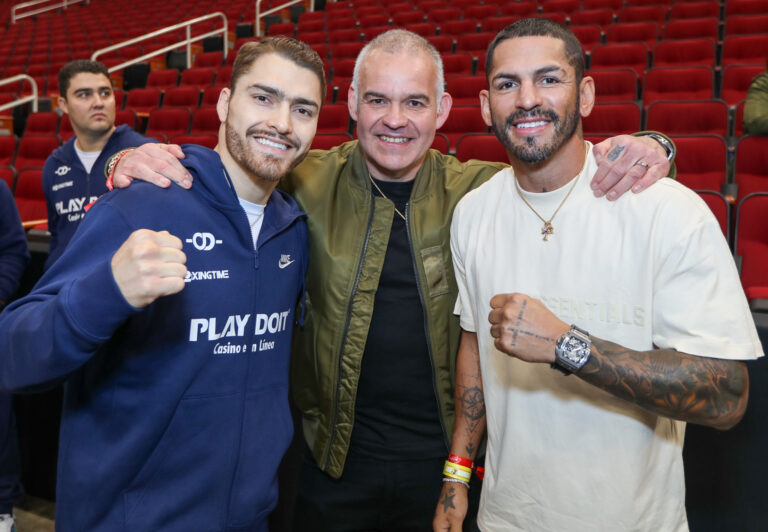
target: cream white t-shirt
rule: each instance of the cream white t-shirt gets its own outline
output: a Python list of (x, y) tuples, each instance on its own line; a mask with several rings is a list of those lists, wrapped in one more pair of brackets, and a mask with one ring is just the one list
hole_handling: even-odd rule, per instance
[[(682, 451), (685, 423), (651, 414), (573, 376), (566, 377), (544, 364), (525, 363), (496, 350), (489, 332), (490, 299), (496, 294), (518, 292), (540, 299), (562, 320), (587, 330), (592, 335), (633, 349), (672, 348), (695, 355), (737, 359), (755, 359), (763, 353), (731, 254), (716, 220), (698, 195), (666, 177), (641, 194), (626, 194), (615, 202), (595, 199), (588, 185), (597, 165), (590, 151), (586, 167), (572, 193), (552, 222), (556, 232), (543, 242), (541, 220), (524, 204), (516, 190), (511, 167), (501, 171), (484, 185), (466, 195), (455, 209), (451, 232), (451, 244), (459, 292), (455, 310), (465, 330), (477, 332), (487, 415), (488, 446), (479, 520), (483, 532), (536, 531), (634, 531), (687, 531)], [(569, 190), (571, 183), (548, 193), (524, 193), (531, 204), (545, 219), (550, 217)]]
[(263, 224), (263, 218), (265, 209), (265, 205), (256, 204), (240, 198), (238, 198), (240, 204), (247, 216), (251, 230), (252, 238), (254, 246), (256, 250), (259, 233), (260, 235), (260, 230)]

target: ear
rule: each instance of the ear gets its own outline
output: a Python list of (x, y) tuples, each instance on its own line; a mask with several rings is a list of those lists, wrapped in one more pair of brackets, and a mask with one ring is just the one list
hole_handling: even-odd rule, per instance
[(352, 119), (357, 122), (357, 109), (358, 105), (357, 100), (357, 96), (353, 84), (350, 84), (348, 91), (347, 101), (348, 109), (349, 114)]
[(445, 92), (444, 91), (438, 104), (436, 122), (436, 129), (438, 129), (444, 124), (448, 117), (452, 106), (452, 98), (449, 93)]
[(586, 117), (590, 115), (595, 103), (595, 88), (594, 79), (589, 76), (585, 76), (582, 80), (579, 87), (580, 95), (580, 109), (579, 109), (581, 117)]
[(217, 112), (220, 122), (223, 123), (226, 121), (228, 114), (229, 106), (229, 102), (231, 95), (230, 88), (226, 87), (221, 90), (217, 104)]
[(60, 96), (57, 98), (57, 102), (58, 106), (63, 112), (68, 114), (68, 110), (67, 101), (64, 97)]
[(484, 121), (488, 127), (492, 127), (492, 123), (491, 116), (489, 98), (489, 91), (484, 89), (480, 91), (479, 95), (480, 99), (481, 114)]

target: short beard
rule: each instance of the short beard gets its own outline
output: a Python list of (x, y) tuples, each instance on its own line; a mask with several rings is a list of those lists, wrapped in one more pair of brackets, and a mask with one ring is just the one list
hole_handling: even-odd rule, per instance
[(299, 147), (295, 141), (284, 136), (266, 132), (256, 129), (249, 129), (242, 138), (227, 120), (225, 126), (226, 145), (229, 153), (236, 163), (249, 173), (266, 181), (277, 182), (299, 164), (307, 154), (306, 151), (289, 162), (266, 154), (259, 154), (259, 158), (248, 148), (246, 138), (252, 135), (258, 134), (284, 142), (298, 150)]
[[(545, 161), (560, 149), (576, 132), (578, 128), (580, 115), (579, 110), (581, 104), (577, 97), (575, 108), (570, 112), (566, 112), (564, 120), (553, 110), (534, 109), (529, 111), (521, 110), (510, 115), (505, 119), (503, 129), (492, 114), (492, 128), (496, 137), (515, 158), (525, 163), (539, 163)], [(531, 136), (524, 137), (525, 145), (520, 145), (513, 143), (509, 134), (515, 121), (533, 118), (543, 118), (551, 121), (554, 128), (554, 136), (548, 144), (536, 145), (537, 138)]]

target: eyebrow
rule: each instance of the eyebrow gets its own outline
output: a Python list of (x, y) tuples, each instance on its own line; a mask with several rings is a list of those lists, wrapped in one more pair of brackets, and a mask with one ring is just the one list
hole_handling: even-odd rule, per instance
[(108, 90), (112, 90), (111, 87), (107, 86), (103, 86), (95, 88), (88, 87), (84, 87), (76, 89), (73, 91), (75, 94), (82, 93), (91, 93), (89, 92)]
[[(550, 65), (548, 66), (542, 67), (534, 71), (534, 76), (539, 76), (547, 74), (554, 72), (560, 72), (564, 73), (565, 71), (562, 67), (554, 65)], [(500, 72), (493, 77), (493, 81), (496, 81), (500, 79), (505, 79), (518, 80), (521, 78), (519, 76), (511, 73)]]
[[(286, 97), (285, 92), (275, 87), (256, 83), (249, 86), (248, 90), (257, 89), (272, 95), (283, 101)], [(297, 97), (289, 100), (292, 105), (305, 105), (320, 109), (319, 108), (319, 104), (311, 99), (301, 97)]]
[[(430, 100), (428, 95), (423, 93), (416, 93), (414, 94), (410, 94), (405, 98), (410, 100), (414, 99), (429, 102)], [(363, 94), (363, 98), (369, 98), (371, 97), (388, 99), (387, 95), (373, 91), (368, 91)]]

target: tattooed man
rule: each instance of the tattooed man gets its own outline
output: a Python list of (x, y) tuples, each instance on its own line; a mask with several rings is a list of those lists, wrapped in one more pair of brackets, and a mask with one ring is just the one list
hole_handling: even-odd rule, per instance
[[(451, 244), (459, 294), (456, 309), (463, 330), (457, 362), (456, 417), (451, 453), (472, 459), (485, 429), (489, 435), (485, 477), (478, 520), (482, 531), (685, 531), (684, 482), (681, 452), (686, 421), (727, 429), (739, 421), (747, 404), (748, 378), (744, 361), (763, 355), (729, 250), (714, 217), (697, 195), (668, 178), (640, 195), (625, 195), (614, 203), (590, 201), (589, 182), (597, 167), (581, 131), (581, 117), (589, 115), (594, 103), (594, 80), (585, 76), (581, 47), (572, 32), (546, 19), (525, 19), (502, 30), (489, 47), (486, 68), (490, 89), (481, 93), (482, 116), (507, 149), (512, 165), (463, 198), (453, 214)], [(459, 530), (468, 492), (462, 482), (446, 477), (434, 520), (434, 530)]]

